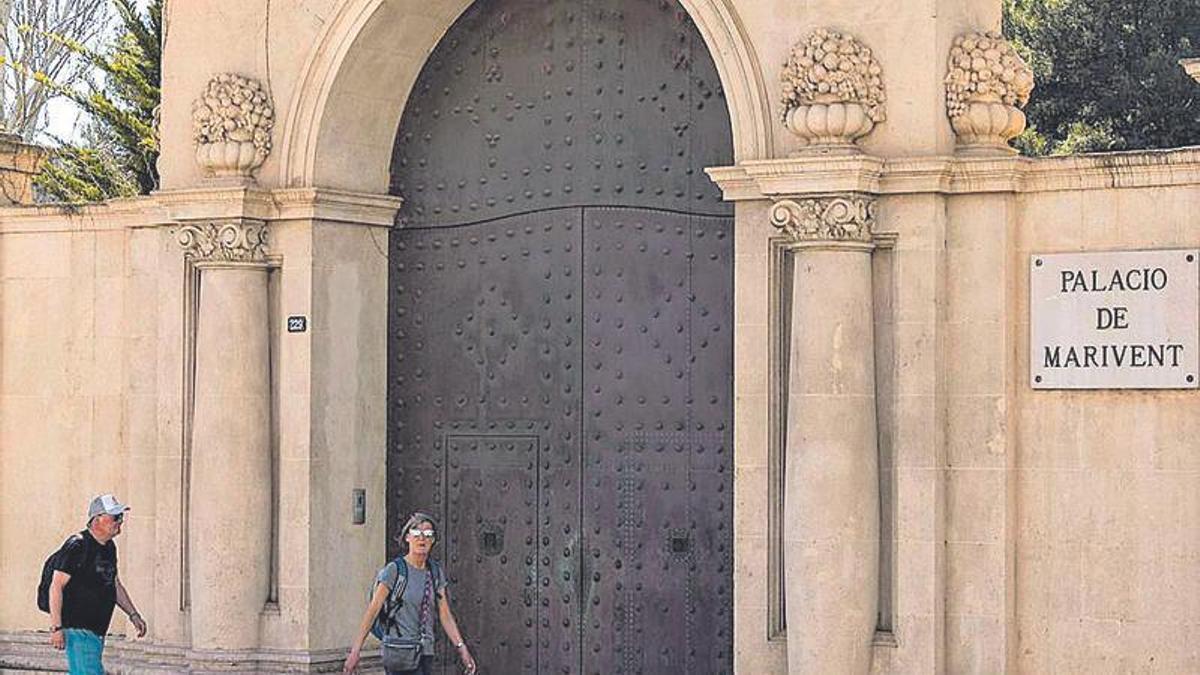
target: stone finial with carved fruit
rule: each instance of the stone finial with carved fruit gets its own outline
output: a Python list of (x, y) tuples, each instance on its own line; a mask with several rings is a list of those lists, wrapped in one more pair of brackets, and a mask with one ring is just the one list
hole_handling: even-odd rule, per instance
[(886, 99), (880, 66), (871, 49), (852, 36), (823, 28), (815, 30), (794, 46), (781, 74), (785, 126), (805, 143), (802, 153), (858, 153), (854, 143), (886, 118), (885, 105)]
[(949, 70), (945, 80), (947, 112), (957, 139), (958, 153), (963, 154), (1016, 154), (1007, 143), (1025, 129), (1026, 119), (1021, 109), (1026, 105), (1034, 85), (1033, 72), (1001, 34), (994, 32), (964, 34), (955, 39), (949, 55)]
[(212, 78), (199, 98), (192, 105), (193, 139), (196, 145), (196, 160), (208, 176), (245, 182), (252, 180), (254, 172), (264, 163), (272, 148), (271, 133), (274, 123), (274, 109), (269, 96), (260, 83), (250, 78), (230, 73), (223, 73)]

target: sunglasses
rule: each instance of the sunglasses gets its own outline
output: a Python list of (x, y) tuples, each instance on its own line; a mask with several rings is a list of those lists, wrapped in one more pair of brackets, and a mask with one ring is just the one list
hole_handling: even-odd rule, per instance
[(113, 522), (119, 523), (123, 522), (124, 513), (120, 513), (115, 515), (110, 514), (110, 517), (115, 521)]
[(432, 529), (423, 529), (413, 528), (408, 531), (409, 536), (430, 539), (435, 538), (435, 531)]

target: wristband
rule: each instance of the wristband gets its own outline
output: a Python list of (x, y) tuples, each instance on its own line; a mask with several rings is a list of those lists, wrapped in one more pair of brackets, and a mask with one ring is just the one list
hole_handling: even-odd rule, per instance
[(58, 625), (54, 625), (49, 627), (49, 629), (51, 633), (53, 633), (58, 632), (62, 630), (62, 627)]
[(466, 645), (464, 641), (460, 641), (454, 644), (455, 648), (462, 648)]

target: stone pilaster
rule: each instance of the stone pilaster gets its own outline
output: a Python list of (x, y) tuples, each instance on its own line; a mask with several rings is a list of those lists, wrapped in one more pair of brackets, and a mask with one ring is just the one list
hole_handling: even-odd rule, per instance
[(196, 328), (195, 385), (188, 520), (191, 603), (191, 644), (193, 649), (247, 650), (259, 647), (260, 616), (268, 597), (271, 537), (271, 416), (268, 309), (267, 225), (262, 221), (238, 218), (181, 225), (178, 241), (200, 274)]
[(878, 592), (879, 510), (871, 256), (875, 198), (854, 194), (793, 198), (776, 200), (769, 211), (772, 225), (788, 238), (794, 262), (788, 382), (784, 524), (784, 548), (789, 673), (827, 673), (866, 674), (870, 669)]

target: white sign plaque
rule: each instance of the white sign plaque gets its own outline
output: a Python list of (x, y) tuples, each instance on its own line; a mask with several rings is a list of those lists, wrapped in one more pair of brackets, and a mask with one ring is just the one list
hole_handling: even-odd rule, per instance
[(1031, 255), (1030, 262), (1030, 376), (1033, 389), (1167, 389), (1200, 387), (1200, 249)]

